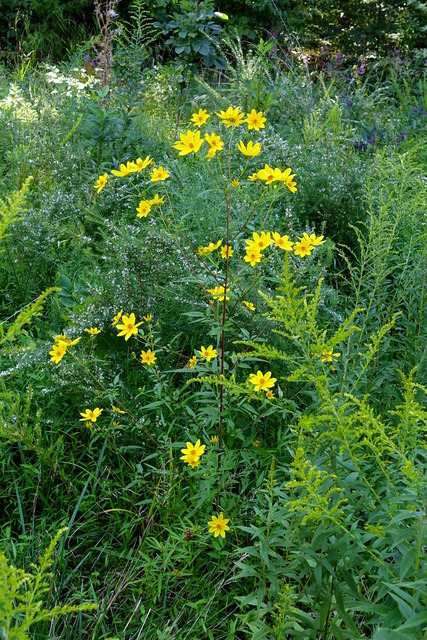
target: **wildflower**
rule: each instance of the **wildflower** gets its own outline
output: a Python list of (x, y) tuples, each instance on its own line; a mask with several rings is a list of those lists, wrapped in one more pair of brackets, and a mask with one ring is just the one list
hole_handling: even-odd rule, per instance
[(277, 247), (286, 251), (291, 251), (293, 246), (293, 243), (288, 239), (290, 238), (286, 235), (282, 236), (277, 232), (273, 232), (273, 242)]
[(138, 168), (136, 164), (130, 161), (129, 160), (125, 166), (122, 162), (122, 164), (120, 164), (120, 169), (118, 170), (113, 169), (111, 172), (114, 175), (118, 177), (125, 177), (131, 173), (138, 171)]
[(238, 188), (240, 184), (239, 180), (235, 179), (234, 178), (231, 182), (231, 186), (234, 188)]
[(259, 447), (260, 445), (260, 441), (257, 439), (255, 439), (253, 443), (254, 448), (255, 447)]
[(119, 422), (115, 420), (113, 420), (112, 425), (115, 427), (119, 427), (121, 426)]
[(67, 347), (76, 345), (81, 339), (81, 337), (79, 337), (73, 340), (71, 339), (67, 339), (66, 341)]
[(161, 181), (165, 181), (166, 179), (170, 177), (170, 175), (167, 169), (163, 169), (163, 168), (164, 167), (160, 166), (157, 168), (153, 168), (153, 169), (150, 175), (151, 175), (151, 182)]
[(147, 217), (147, 216), (151, 209), (151, 206), (148, 200), (141, 200), (136, 210), (137, 210), (137, 217), (141, 218), (143, 217)]
[(93, 410), (93, 411), (89, 409), (86, 409), (84, 413), (79, 412), (81, 416), (84, 416), (79, 420), (82, 421), (90, 421), (93, 423), (95, 423), (97, 419), (100, 415), (103, 410), (97, 407)]
[(152, 319), (152, 314), (147, 314), (149, 315), (143, 316), (143, 320), (148, 323), (151, 323)]
[(123, 310), (122, 308), (114, 317), (113, 320), (113, 326), (115, 326), (119, 321), (122, 316)]
[(55, 336), (54, 335), (54, 340), (55, 342), (59, 342), (60, 340), (65, 341), (67, 341), (67, 335), (62, 333)]
[(117, 413), (121, 414), (125, 414), (126, 412), (112, 404), (111, 405), (112, 409)]
[(148, 202), (150, 206), (163, 205), (165, 201), (164, 196), (161, 197), (156, 193), (153, 199), (148, 200)]
[(222, 238), (215, 243), (209, 243), (209, 245), (205, 247), (201, 246), (198, 247), (198, 251), (199, 255), (203, 255), (207, 256), (208, 255), (219, 248), (220, 247), (222, 243)]
[(233, 256), (234, 250), (231, 246), (227, 245), (226, 245), (222, 247), (221, 248), (221, 257), (225, 259), (228, 259)]
[(266, 163), (264, 169), (259, 170), (257, 174), (259, 179), (264, 181), (268, 184), (281, 180), (282, 176), (282, 171), (278, 168), (273, 169)]
[(236, 127), (240, 125), (244, 122), (244, 113), (241, 113), (239, 107), (233, 108), (230, 106), (226, 111), (222, 111), (216, 114), (226, 126), (229, 129), (232, 125)]
[(258, 180), (259, 179), (258, 174), (257, 172), (253, 173), (252, 175), (248, 176), (248, 180), (253, 182), (254, 181)]
[(274, 393), (271, 389), (266, 392), (266, 398), (270, 400), (274, 399), (275, 395), (274, 397)]
[(188, 364), (191, 369), (194, 369), (198, 361), (197, 356), (192, 356), (190, 359)]
[(150, 366), (155, 363), (156, 359), (155, 352), (152, 352), (149, 348), (146, 352), (142, 350), (140, 355), (142, 362), (148, 366)]
[(208, 522), (209, 529), (209, 533), (214, 533), (215, 538), (219, 536), (225, 539), (225, 532), (231, 530), (227, 525), (230, 519), (224, 519), (221, 512), (218, 517), (212, 515), (212, 520)]
[(54, 363), (58, 364), (65, 354), (67, 349), (67, 345), (65, 341), (61, 340), (59, 340), (52, 346), (52, 350), (48, 354), (52, 356), (51, 361), (56, 362)]
[(192, 114), (191, 122), (193, 122), (196, 126), (200, 128), (203, 124), (205, 124), (207, 120), (210, 116), (206, 111), (200, 108), (198, 112)]
[(144, 160), (140, 159), (142, 158), (137, 158), (134, 164), (136, 165), (137, 169), (138, 173), (139, 172), (145, 168), (150, 164), (151, 160), (150, 156), (148, 154)]
[(252, 140), (248, 142), (246, 148), (245, 146), (243, 142), (244, 141), (240, 141), (237, 146), (238, 150), (244, 155), (247, 157), (254, 157), (258, 155), (260, 153), (261, 149), (261, 145), (258, 143), (253, 144)]
[(93, 426), (91, 421), (87, 421), (85, 424), (85, 425), (87, 428), (91, 428)]
[(253, 303), (248, 301), (243, 301), (243, 304), (251, 311), (255, 311), (255, 307)]
[(322, 351), (321, 360), (323, 363), (328, 362), (333, 362), (333, 358), (338, 358), (342, 354), (338, 353), (333, 353), (333, 348), (329, 349), (326, 349)]
[(134, 313), (131, 313), (130, 316), (123, 315), (122, 320), (123, 323), (117, 325), (117, 329), (121, 329), (121, 333), (118, 333), (118, 337), (125, 336), (126, 341), (133, 335), (137, 335), (138, 331), (137, 327), (141, 325), (143, 322), (136, 323), (135, 317)]
[(223, 144), (224, 144), (219, 135), (213, 134), (206, 134), (204, 139), (208, 142), (209, 150), (207, 156), (211, 160), (219, 150), (220, 152), (223, 148)]
[(212, 359), (216, 357), (217, 357), (218, 353), (217, 352), (213, 347), (212, 345), (209, 345), (207, 349), (203, 346), (201, 346), (200, 353), (202, 358), (206, 359), (208, 362)]
[(266, 119), (263, 115), (262, 111), (258, 112), (257, 113), (255, 109), (251, 109), (251, 113), (247, 113), (247, 118), (245, 121), (248, 125), (248, 131), (253, 130), (258, 131), (262, 128), (265, 128)]
[(200, 445), (200, 438), (194, 445), (190, 442), (186, 442), (186, 449), (181, 449), (181, 451), (184, 455), (179, 458), (187, 463), (193, 468), (199, 465), (200, 458), (203, 454), (205, 449), (205, 445)]
[(307, 233), (303, 233), (303, 238), (310, 243), (313, 247), (316, 246), (323, 244), (327, 241), (322, 239), (325, 237), (323, 235), (316, 237), (314, 233), (312, 233), (309, 237)]
[(102, 332), (96, 327), (92, 327), (84, 330), (92, 337)]
[(249, 381), (251, 384), (255, 385), (255, 391), (257, 392), (260, 390), (267, 391), (274, 386), (277, 379), (271, 377), (271, 372), (269, 371), (264, 374), (258, 369), (257, 374), (251, 374)]
[(254, 268), (255, 264), (261, 262), (261, 259), (263, 256), (260, 250), (257, 246), (251, 246), (246, 249), (246, 254), (244, 257), (244, 261), (248, 262)]
[(94, 188), (97, 190), (97, 194), (99, 194), (102, 189), (104, 188), (107, 183), (108, 179), (107, 173), (106, 173), (103, 175), (99, 176), (99, 177), (95, 186), (94, 184)]
[(230, 290), (230, 286), (227, 287), (227, 294), (225, 294), (225, 290), (223, 286), (221, 285), (212, 289), (207, 289), (208, 293), (212, 294), (214, 300), (223, 301), (225, 296), (226, 301), (229, 300), (228, 293)]
[(214, 445), (218, 443), (219, 441), (219, 440), (218, 436), (212, 436), (210, 439), (211, 444)]
[(289, 190), (293, 193), (297, 192), (296, 182), (292, 180), (294, 178), (296, 174), (292, 174), (290, 167), (283, 172), (279, 180), (285, 183)]
[(294, 249), (295, 255), (298, 255), (302, 257), (308, 256), (310, 255), (313, 248), (313, 246), (309, 240), (306, 240), (304, 237), (300, 239), (300, 241), (295, 243)]
[(186, 155), (190, 153), (197, 153), (204, 141), (204, 140), (200, 138), (200, 131), (194, 132), (190, 130), (185, 134), (181, 133), (180, 136), (181, 140), (174, 143), (172, 146), (180, 151), (179, 155), (182, 156)]
[(270, 232), (266, 233), (263, 231), (259, 234), (256, 232), (253, 233), (253, 240), (245, 240), (246, 244), (251, 248), (255, 246), (261, 251), (270, 246), (271, 242), (271, 237)]

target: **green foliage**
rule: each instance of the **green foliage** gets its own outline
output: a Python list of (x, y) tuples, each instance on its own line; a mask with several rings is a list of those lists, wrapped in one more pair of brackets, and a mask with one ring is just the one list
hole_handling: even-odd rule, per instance
[(214, 66), (220, 69), (225, 67), (225, 59), (218, 53), (219, 45), (219, 36), (222, 30), (221, 25), (217, 23), (212, 0), (204, 0), (200, 2), (193, 0), (183, 0), (178, 4), (179, 11), (174, 11), (167, 22), (163, 23), (155, 22), (154, 26), (162, 30), (163, 34), (168, 37), (165, 44), (173, 47), (178, 58), (188, 65), (193, 63), (197, 64), (201, 59), (207, 67)]
[(54, 561), (53, 556), (61, 536), (66, 532), (68, 528), (63, 528), (55, 535), (43, 555), (39, 559), (37, 565), (32, 565), (32, 572), (28, 573), (11, 565), (4, 553), (0, 551), (0, 635), (5, 640), (25, 640), (30, 638), (29, 632), (31, 627), (36, 624), (45, 621), (49, 621), (58, 616), (65, 616), (71, 613), (90, 611), (97, 609), (97, 605), (87, 604), (56, 606), (49, 609), (42, 607), (50, 590), (51, 567)]

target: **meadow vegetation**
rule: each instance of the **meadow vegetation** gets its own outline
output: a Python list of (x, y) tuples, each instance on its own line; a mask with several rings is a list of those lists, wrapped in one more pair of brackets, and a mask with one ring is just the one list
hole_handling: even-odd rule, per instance
[[(0, 286), (2, 293), (0, 340), (0, 639), (183, 640), (335, 639), (422, 640), (427, 638), (426, 484), (427, 368), (427, 178), (427, 79), (418, 59), (397, 51), (370, 57), (325, 47), (290, 53), (261, 38), (248, 49), (237, 32), (202, 31), (214, 49), (186, 52), (175, 39), (176, 62), (149, 64), (148, 16), (140, 9), (104, 47), (104, 59), (91, 59), (99, 40), (79, 49), (68, 62), (2, 68), (0, 79)], [(176, 26), (158, 24), (165, 37), (176, 38)], [(202, 65), (195, 54), (212, 58), (212, 69)]]

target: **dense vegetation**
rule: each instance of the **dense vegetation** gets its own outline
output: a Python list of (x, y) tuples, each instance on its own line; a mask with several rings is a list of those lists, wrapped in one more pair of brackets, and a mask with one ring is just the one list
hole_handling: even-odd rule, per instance
[[(216, 15), (212, 3), (120, 3), (121, 21), (99, 5), (97, 28), (79, 21), (87, 4), (55, 1), (49, 20), (63, 20), (49, 51), (21, 49), (3, 56), (8, 65), (0, 75), (0, 286), (2, 293), (0, 340), (0, 639), (121, 639), (328, 639), (423, 640), (427, 638), (426, 528), (427, 232), (426, 227), (427, 79), (422, 65), (422, 3), (370, 3), (362, 16), (359, 2), (348, 2), (345, 16), (337, 15), (338, 2), (223, 3), (216, 7), (231, 19)], [(37, 16), (44, 4), (28, 0), (28, 35), (45, 43)], [(159, 58), (160, 43), (168, 41), (170, 60)], [(51, 63), (68, 48), (69, 60)], [(83, 31), (66, 31), (73, 20)], [(276, 24), (275, 41), (267, 35)]]

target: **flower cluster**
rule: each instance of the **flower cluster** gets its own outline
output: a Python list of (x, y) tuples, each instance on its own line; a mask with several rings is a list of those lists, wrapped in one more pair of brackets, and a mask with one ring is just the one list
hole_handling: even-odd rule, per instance
[(252, 238), (245, 240), (246, 245), (246, 253), (244, 260), (253, 267), (260, 262), (263, 256), (263, 250), (267, 249), (272, 244), (281, 249), (288, 252), (294, 251), (295, 255), (302, 257), (309, 256), (314, 247), (323, 244), (325, 241), (322, 236), (316, 237), (315, 233), (309, 236), (306, 232), (296, 243), (291, 241), (287, 235), (282, 236), (277, 232), (272, 233), (261, 231), (260, 233), (254, 232)]
[(194, 445), (190, 442), (186, 442), (186, 449), (181, 449), (181, 451), (184, 455), (179, 458), (187, 463), (190, 467), (194, 468), (200, 465), (200, 457), (203, 455), (206, 445), (200, 445), (200, 438)]

